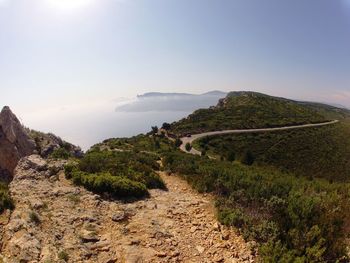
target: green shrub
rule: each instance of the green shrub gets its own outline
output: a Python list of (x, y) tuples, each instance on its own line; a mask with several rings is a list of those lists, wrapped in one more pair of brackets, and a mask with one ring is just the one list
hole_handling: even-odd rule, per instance
[(235, 152), (231, 151), (230, 151), (227, 156), (227, 160), (231, 162), (235, 161), (236, 157)]
[(66, 262), (69, 260), (69, 256), (67, 252), (63, 251), (61, 251), (58, 253), (58, 257), (61, 261), (62, 260)]
[(0, 183), (0, 213), (1, 213), (6, 209), (11, 209), (11, 211), (14, 207), (14, 204), (12, 199), (9, 194), (7, 185), (3, 184), (5, 183)]
[(239, 209), (232, 209), (230, 210), (221, 210), (218, 216), (219, 221), (226, 225), (233, 226), (240, 228), (241, 228), (247, 224), (248, 223), (248, 219), (243, 212)]
[(161, 147), (159, 140), (155, 140), (154, 145), (154, 146), (156, 149), (160, 149)]
[(159, 128), (156, 126), (152, 126), (151, 129), (151, 134), (155, 135), (156, 134), (158, 133)]
[(172, 127), (171, 126), (170, 124), (165, 122), (164, 124), (163, 122), (162, 129), (167, 130), (168, 130)]
[(175, 144), (176, 149), (177, 148), (181, 146), (182, 144), (182, 143), (181, 139), (177, 138), (176, 137)]
[(67, 179), (71, 179), (73, 175), (73, 172), (78, 170), (77, 164), (76, 164), (71, 163), (67, 164), (64, 166), (65, 176)]
[(29, 217), (30, 221), (36, 224), (40, 224), (41, 222), (39, 215), (35, 212), (34, 211), (30, 211), (29, 213)]
[(191, 151), (192, 147), (190, 143), (186, 143), (185, 147), (186, 151), (189, 151), (187, 152)]
[(124, 177), (117, 176), (113, 176), (109, 173), (101, 173), (91, 174), (79, 171), (73, 171), (71, 178), (74, 184), (83, 186), (87, 189), (98, 194), (107, 193), (111, 194), (114, 198), (140, 198), (148, 196), (148, 192), (146, 187), (143, 183), (136, 182)]
[(251, 224), (250, 228), (245, 230), (244, 235), (249, 239), (253, 239), (261, 243), (265, 243), (267, 242), (279, 240), (280, 236), (280, 229), (278, 225), (274, 221), (264, 220), (260, 223), (256, 224)]
[[(166, 152), (174, 148), (174, 143), (167, 138), (163, 136), (158, 136), (152, 135), (154, 136), (144, 135), (140, 135), (129, 138), (114, 138), (106, 140), (101, 144), (97, 144), (91, 148), (95, 151), (102, 146), (106, 146), (112, 149), (126, 150), (133, 151), (144, 151), (153, 152), (157, 153)], [(159, 145), (155, 145), (155, 141), (159, 141)], [(156, 146), (161, 146), (158, 148), (154, 147)]]
[(71, 155), (65, 148), (58, 148), (54, 150), (50, 156), (51, 158), (58, 159), (63, 159), (67, 160), (67, 159), (72, 156)]
[(253, 164), (255, 159), (251, 151), (247, 150), (249, 151), (244, 152), (243, 157), (242, 155), (241, 163), (245, 165), (248, 165), (249, 166)]

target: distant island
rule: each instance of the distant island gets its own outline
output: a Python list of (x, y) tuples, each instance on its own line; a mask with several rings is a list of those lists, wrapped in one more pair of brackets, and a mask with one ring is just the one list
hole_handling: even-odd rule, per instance
[(216, 105), (218, 100), (226, 96), (227, 93), (220, 91), (211, 91), (206, 93), (200, 94), (178, 93), (169, 93), (151, 92), (140, 95), (138, 95), (135, 101), (117, 107), (116, 110), (118, 112), (129, 112), (168, 111), (193, 111), (200, 108), (207, 108)]

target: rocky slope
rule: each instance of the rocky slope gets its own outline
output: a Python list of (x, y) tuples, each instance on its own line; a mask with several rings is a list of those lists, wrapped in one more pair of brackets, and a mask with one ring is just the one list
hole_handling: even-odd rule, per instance
[(9, 177), (13, 172), (19, 160), (23, 157), (33, 153), (36, 147), (34, 142), (29, 136), (25, 130), (16, 116), (12, 112), (9, 107), (5, 106), (2, 110), (0, 114), (0, 170), (2, 179), (6, 181), (10, 178)]
[(74, 156), (81, 156), (82, 152), (80, 148), (64, 141), (60, 138), (52, 134), (47, 134), (31, 130), (24, 128), (16, 116), (7, 105), (5, 106), (0, 113), (0, 180), (7, 182), (11, 181), (13, 172), (19, 160), (23, 157), (30, 155), (34, 153), (38, 153), (45, 158), (52, 154), (56, 149), (63, 148), (69, 153)]
[(177, 177), (161, 174), (167, 185), (169, 191), (151, 190), (151, 198), (132, 203), (124, 203), (119, 201), (105, 200), (79, 187), (73, 186), (70, 181), (66, 180), (62, 171), (63, 161), (53, 161), (47, 162), (37, 155), (32, 155), (21, 160), (16, 168), (13, 180), (10, 185), (10, 191), (16, 205), (15, 210), (11, 214), (3, 215), (1, 222), (3, 226), (2, 249), (1, 255), (4, 262), (110, 262), (253, 262), (252, 244), (247, 244), (235, 231), (225, 228), (218, 224), (215, 218), (212, 197), (197, 194), (183, 181)]
[(45, 133), (33, 130), (27, 130), (27, 131), (30, 137), (35, 141), (36, 145), (36, 150), (38, 154), (45, 158), (49, 157), (54, 151), (61, 148), (64, 149), (73, 156), (77, 157), (81, 157), (83, 154), (81, 148), (65, 141), (59, 137), (51, 133)]

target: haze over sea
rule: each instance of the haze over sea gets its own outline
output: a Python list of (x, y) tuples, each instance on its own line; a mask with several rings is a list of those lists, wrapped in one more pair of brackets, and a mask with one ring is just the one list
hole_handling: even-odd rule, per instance
[(43, 109), (38, 109), (38, 111), (22, 112), (18, 114), (24, 125), (33, 129), (45, 132), (51, 132), (61, 137), (65, 140), (79, 146), (84, 150), (88, 149), (93, 145), (108, 138), (119, 137), (128, 137), (149, 132), (152, 126), (160, 126), (165, 122), (172, 122), (187, 116), (195, 110), (199, 108), (206, 108), (216, 104), (219, 99), (225, 96), (225, 93), (217, 92), (216, 93), (207, 95), (171, 94), (151, 94), (148, 96), (139, 96), (133, 99), (127, 99), (123, 98), (115, 100), (95, 102), (89, 102), (85, 104), (69, 105), (62, 107), (57, 107), (48, 109), (43, 113)]

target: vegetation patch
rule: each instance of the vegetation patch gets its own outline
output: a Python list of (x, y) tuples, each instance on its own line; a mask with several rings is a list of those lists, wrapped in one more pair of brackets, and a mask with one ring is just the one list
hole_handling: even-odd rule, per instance
[(62, 159), (66, 160), (70, 158), (71, 156), (72, 158), (72, 154), (69, 151), (64, 148), (58, 148), (54, 150), (50, 156), (51, 158), (58, 159)]
[[(297, 125), (312, 123), (318, 123), (334, 119), (331, 117), (343, 117), (343, 115), (331, 109), (325, 109), (313, 104), (302, 103), (290, 100), (270, 96), (258, 93), (250, 92), (232, 92), (216, 106), (208, 109), (201, 109), (196, 111), (187, 117), (171, 125), (171, 131), (182, 136), (189, 133), (200, 133), (208, 131), (212, 131), (232, 129), (241, 129), (268, 128)], [(325, 114), (330, 112), (333, 114)]]
[(182, 176), (195, 188), (201, 192), (214, 192), (217, 197), (218, 219), (224, 224), (240, 228), (246, 239), (253, 239), (261, 243), (260, 252), (263, 262), (334, 262), (345, 257), (345, 237), (344, 224), (349, 222), (349, 216), (347, 212), (350, 208), (349, 197), (350, 189), (349, 184), (331, 183), (325, 180), (319, 179), (309, 180), (303, 177), (299, 177), (271, 168), (241, 165), (236, 163), (214, 160), (203, 157), (187, 155), (179, 152), (172, 152), (164, 156), (165, 169)]
[(9, 190), (7, 185), (3, 183), (0, 182), (0, 213), (4, 212), (4, 210), (9, 209), (13, 210), (12, 209), (14, 208), (14, 204), (12, 199), (9, 194)]
[(68, 262), (69, 258), (69, 257), (68, 253), (64, 251), (60, 251), (58, 254), (58, 258), (61, 260), (62, 260), (66, 262)]
[(166, 190), (164, 182), (155, 171), (159, 171), (160, 167), (158, 162), (159, 158), (156, 154), (142, 152), (128, 151), (111, 151), (109, 150), (101, 151), (96, 147), (90, 151), (76, 164), (65, 166), (65, 173), (67, 178), (72, 180), (77, 185), (81, 185), (93, 192), (101, 194), (106, 192), (115, 198), (140, 198), (148, 196), (148, 189), (152, 189), (157, 188)]
[[(108, 139), (99, 144), (97, 144), (91, 148), (94, 149), (107, 149), (113, 151), (129, 151), (140, 152), (145, 151), (149, 153), (160, 153), (168, 151), (173, 150), (175, 146), (172, 142), (168, 140), (162, 132), (160, 135), (152, 134), (155, 132), (153, 131), (146, 135), (140, 135), (129, 138), (116, 138)], [(151, 127), (154, 129), (156, 127)]]
[(37, 225), (41, 223), (41, 221), (39, 216), (35, 211), (31, 211), (29, 212), (29, 216), (30, 222), (31, 222)]
[(195, 142), (195, 149), (207, 151), (209, 155), (232, 161), (233, 156), (244, 163), (250, 163), (254, 162), (260, 165), (269, 165), (277, 167), (280, 169), (310, 178), (325, 178), (331, 181), (346, 181), (350, 180), (350, 139), (350, 124), (347, 120), (338, 124), (315, 128), (309, 128), (294, 130), (262, 133), (242, 134), (215, 136), (203, 138)]

